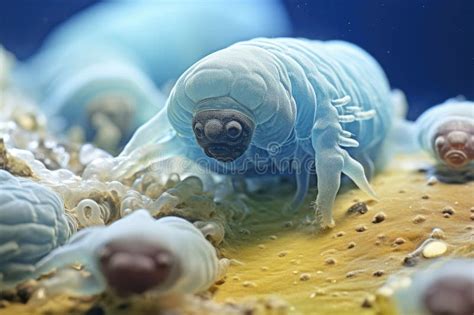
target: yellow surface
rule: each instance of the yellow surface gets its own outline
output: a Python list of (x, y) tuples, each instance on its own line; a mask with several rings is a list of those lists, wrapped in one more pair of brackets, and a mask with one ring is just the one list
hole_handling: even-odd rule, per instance
[[(450, 185), (439, 183), (428, 185), (425, 174), (405, 167), (411, 160), (398, 158), (391, 169), (377, 176), (372, 183), (379, 197), (378, 201), (371, 200), (359, 190), (353, 189), (339, 195), (335, 208), (336, 228), (325, 232), (316, 232), (308, 225), (301, 224), (305, 217), (311, 214), (309, 203), (306, 211), (291, 218), (279, 215), (276, 209), (282, 206), (284, 201), (277, 199), (251, 203), (258, 210), (238, 230), (224, 248), (225, 255), (240, 262), (233, 265), (228, 272), (225, 281), (215, 293), (215, 301), (241, 301), (250, 297), (276, 295), (290, 303), (290, 314), (375, 314), (375, 308), (361, 308), (362, 301), (384, 283), (388, 276), (406, 267), (401, 266), (403, 258), (429, 236), (433, 228), (440, 228), (445, 232), (449, 250), (445, 256), (472, 256), (474, 247), (472, 243), (474, 221), (470, 220), (471, 210), (474, 205), (474, 183)], [(16, 304), (0, 310), (0, 314), (43, 314), (46, 310), (53, 314), (79, 314), (88, 308), (80, 307), (78, 301), (61, 299), (41, 307), (28, 309), (24, 306)], [(346, 210), (356, 201), (368, 201), (370, 211), (361, 215), (347, 215)], [(375, 224), (371, 222), (374, 215), (381, 211), (387, 215), (385, 221)], [(445, 219), (441, 211), (446, 206), (454, 207), (455, 215)], [(412, 221), (416, 215), (424, 215), (426, 220), (418, 225)], [(393, 245), (396, 238), (403, 238), (406, 242), (400, 245)], [(356, 228), (362, 224), (368, 230), (357, 233)], [(310, 278), (304, 281), (300, 279), (302, 273), (309, 274)], [(335, 259), (335, 264), (326, 264), (327, 259)], [(372, 274), (382, 270), (384, 274), (378, 277)], [(134, 314), (129, 308), (120, 314)], [(350, 241), (356, 244), (354, 248), (348, 249)], [(354, 277), (345, 277), (350, 272), (354, 273)], [(148, 308), (147, 314), (156, 314)]]
[[(427, 184), (426, 174), (411, 170), (400, 169), (410, 161), (400, 159), (394, 162), (393, 169), (377, 176), (372, 183), (379, 197), (378, 201), (369, 201), (369, 211), (362, 215), (346, 215), (346, 211), (356, 200), (367, 201), (368, 197), (360, 191), (355, 189), (339, 195), (335, 208), (336, 227), (330, 231), (314, 234), (300, 226), (285, 228), (286, 218), (275, 218), (270, 206), (261, 206), (260, 212), (247, 227), (251, 233), (242, 240), (228, 246), (226, 254), (243, 263), (231, 267), (227, 275), (226, 281), (217, 292), (216, 300), (223, 301), (229, 298), (236, 300), (251, 295), (275, 294), (287, 300), (292, 305), (291, 314), (375, 314), (374, 308), (361, 308), (364, 297), (374, 292), (390, 275), (403, 268), (402, 263), (404, 257), (428, 237), (434, 227), (444, 230), (449, 248), (446, 256), (462, 256), (473, 255), (472, 238), (473, 234), (470, 208), (474, 206), (474, 183), (451, 185), (440, 183), (431, 186)], [(388, 217), (382, 222), (377, 224), (371, 223), (373, 216), (382, 210)], [(446, 206), (452, 206), (456, 212), (449, 218), (445, 218), (441, 211)], [(419, 214), (427, 218), (423, 223), (416, 224), (411, 221)], [(402, 238), (407, 241), (401, 245), (393, 245), (395, 238)], [(305, 281), (300, 280), (301, 273), (309, 273), (311, 278)], [(355, 232), (361, 224), (368, 228), (363, 232)], [(337, 262), (330, 266), (324, 261), (331, 258)], [(385, 273), (378, 278), (372, 274), (381, 270)], [(349, 242), (356, 242), (355, 248), (348, 249)], [(355, 272), (355, 276), (346, 278), (348, 272)], [(344, 232), (343, 236), (335, 236), (339, 232)]]

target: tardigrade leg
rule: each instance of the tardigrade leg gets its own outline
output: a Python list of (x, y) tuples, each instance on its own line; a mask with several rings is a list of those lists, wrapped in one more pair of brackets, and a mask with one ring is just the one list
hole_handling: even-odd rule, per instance
[(104, 281), (98, 278), (93, 274), (85, 274), (77, 270), (71, 269), (61, 269), (51, 278), (44, 280), (40, 283), (40, 288), (46, 297), (49, 297), (62, 294), (68, 294), (74, 296), (94, 295), (102, 293), (106, 289), (106, 285)]
[(339, 148), (330, 149), (326, 148), (319, 151), (315, 158), (315, 162), (317, 177), (317, 186), (318, 190), (315, 205), (315, 216), (316, 222), (323, 228), (334, 226), (334, 221), (332, 217), (332, 210), (335, 198), (340, 186), (341, 175), (344, 162)]
[(375, 173), (375, 165), (367, 151), (362, 151), (364, 152), (359, 153), (356, 155), (354, 155), (354, 158), (363, 166), (364, 172), (368, 180), (372, 179)]
[(219, 280), (223, 278), (226, 274), (231, 262), (230, 260), (226, 258), (223, 258), (219, 260), (218, 265), (218, 271), (217, 275), (216, 280)]
[(170, 139), (174, 137), (175, 133), (168, 120), (167, 116), (167, 112), (166, 108), (163, 108), (152, 118), (146, 123), (139, 128), (137, 130), (134, 134), (131, 139), (120, 154), (122, 156), (130, 155), (131, 153), (139, 148), (152, 143), (161, 143), (169, 141)]
[[(52, 296), (65, 293), (78, 296), (83, 295), (95, 295), (105, 290), (105, 283), (101, 278), (96, 276), (99, 274), (95, 267), (95, 264), (91, 263), (91, 254), (85, 247), (90, 240), (91, 232), (97, 228), (93, 228), (88, 230), (79, 231), (68, 244), (56, 249), (38, 263), (35, 272), (37, 277), (50, 272), (56, 269), (57, 271), (53, 277), (40, 282), (40, 288), (46, 296)], [(85, 274), (82, 272), (69, 268), (75, 264), (80, 264), (85, 266), (90, 270), (90, 274)]]
[(361, 189), (373, 196), (375, 195), (369, 184), (362, 165), (358, 161), (351, 157), (343, 147), (357, 147), (359, 144), (355, 139), (351, 138), (351, 134), (344, 130), (341, 125), (341, 122), (349, 123), (357, 120), (370, 119), (371, 113), (365, 112), (355, 115), (344, 113), (341, 109), (342, 114), (338, 114), (338, 107), (346, 106), (350, 101), (349, 97), (345, 97), (333, 101), (332, 104), (318, 104), (317, 120), (312, 129), (312, 143), (315, 154), (315, 165), (316, 169), (318, 193), (315, 204), (315, 211), (316, 221), (322, 228), (333, 227), (334, 223), (332, 215), (332, 210), (336, 195), (340, 187), (341, 177), (342, 173), (346, 174)]
[(309, 187), (310, 179), (313, 165), (311, 160), (312, 158), (311, 156), (299, 147), (298, 146), (295, 156), (293, 160), (294, 164), (292, 170), (296, 177), (296, 183), (297, 189), (293, 197), (292, 201), (287, 204), (284, 209), (284, 213), (294, 213), (300, 208), (303, 203), (308, 191)]
[(59, 269), (68, 267), (74, 264), (83, 264), (88, 262), (88, 255), (82, 249), (82, 244), (75, 245), (69, 244), (58, 248), (53, 251), (48, 255), (37, 263), (35, 271), (39, 277), (42, 274), (48, 273), (55, 269)]

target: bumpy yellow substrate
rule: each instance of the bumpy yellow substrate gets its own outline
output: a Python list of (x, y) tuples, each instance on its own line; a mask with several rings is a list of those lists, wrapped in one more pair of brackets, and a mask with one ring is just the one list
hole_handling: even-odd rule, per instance
[[(404, 257), (426, 239), (434, 228), (441, 228), (445, 233), (449, 247), (445, 256), (471, 256), (474, 248), (472, 244), (473, 228), (472, 213), (474, 205), (474, 183), (450, 185), (441, 183), (429, 183), (425, 173), (418, 172), (412, 164), (414, 159), (400, 159), (395, 160), (391, 169), (377, 176), (372, 183), (378, 195), (378, 201), (371, 200), (359, 190), (351, 190), (338, 196), (335, 208), (336, 227), (329, 231), (313, 234), (297, 223), (302, 219), (292, 220), (292, 228), (287, 218), (275, 218), (274, 211), (276, 200), (260, 207), (259, 214), (252, 218), (245, 228), (250, 231), (250, 235), (239, 235), (240, 240), (228, 244), (225, 254), (243, 263), (231, 266), (224, 284), (220, 286), (215, 296), (217, 301), (236, 300), (249, 296), (275, 294), (291, 303), (290, 314), (376, 314), (376, 307), (362, 307), (364, 299), (372, 294), (392, 274), (403, 268), (402, 263)], [(368, 201), (369, 212), (361, 215), (347, 215), (346, 210), (357, 201)], [(373, 217), (380, 212), (385, 213), (385, 221), (372, 223)], [(447, 218), (441, 211), (447, 207), (452, 207), (455, 213)]]
[[(275, 295), (289, 302), (291, 314), (377, 314), (377, 308), (371, 304), (370, 298), (366, 303), (366, 307), (362, 307), (364, 299), (375, 293), (376, 289), (392, 274), (407, 267), (402, 266), (403, 258), (429, 237), (433, 228), (441, 228), (444, 232), (448, 250), (444, 256), (473, 256), (474, 248), (472, 241), (474, 226), (474, 183), (450, 185), (439, 183), (429, 184), (425, 173), (418, 172), (413, 164), (427, 161), (425, 157), (413, 157), (396, 159), (391, 168), (375, 178), (372, 183), (379, 197), (376, 202), (357, 189), (349, 190), (339, 195), (335, 208), (336, 228), (325, 232), (313, 232), (310, 225), (301, 224), (306, 216), (311, 216), (309, 199), (305, 211), (292, 217), (282, 217), (278, 211), (290, 196), (284, 198), (277, 194), (252, 203), (252, 207), (257, 209), (227, 242), (223, 251), (226, 256), (240, 262), (231, 266), (224, 283), (219, 285), (214, 298), (216, 302), (233, 301), (238, 302), (261, 296)], [(91, 302), (67, 299), (63, 297), (39, 307), (33, 305), (29, 308), (19, 304), (12, 304), (0, 310), (0, 314), (82, 314), (91, 307)], [(156, 300), (138, 301), (135, 305), (120, 311), (115, 307), (113, 314), (157, 314), (160, 307)], [(365, 201), (368, 205), (368, 213), (347, 215), (345, 211), (357, 201)], [(373, 217), (382, 211), (386, 218), (380, 223), (372, 223)], [(198, 310), (192, 305), (186, 314), (204, 314), (210, 312)], [(441, 212), (447, 207), (452, 207), (454, 214), (446, 215)], [(223, 311), (210, 311), (215, 314), (223, 314)]]

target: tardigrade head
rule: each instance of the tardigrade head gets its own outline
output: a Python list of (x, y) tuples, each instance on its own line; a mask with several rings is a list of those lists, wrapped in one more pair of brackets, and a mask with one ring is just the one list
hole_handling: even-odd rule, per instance
[(474, 121), (467, 119), (451, 119), (438, 126), (433, 138), (433, 148), (439, 159), (448, 166), (456, 169), (465, 167), (469, 163), (474, 160)]
[(435, 315), (441, 315), (450, 314), (455, 315), (474, 314), (474, 281), (468, 277), (459, 276), (447, 276), (441, 277), (433, 282), (424, 293), (423, 300), (424, 305), (430, 314)]
[(242, 155), (247, 149), (251, 141), (255, 126), (254, 121), (248, 116), (239, 111), (231, 109), (222, 109), (212, 110), (205, 109), (198, 111), (194, 115), (192, 123), (194, 134), (199, 145), (204, 151), (207, 156), (211, 157), (223, 162), (233, 161)]
[(179, 263), (170, 251), (161, 247), (158, 243), (138, 237), (130, 238), (116, 239), (106, 244), (99, 253), (99, 260), (100, 268), (109, 286), (115, 290), (119, 295), (124, 296), (135, 294), (140, 294), (152, 289), (160, 287), (174, 281), (180, 269)]
[(266, 149), (270, 143), (283, 143), (290, 135), (294, 126), (296, 113), (294, 101), (289, 94), (289, 78), (275, 64), (275, 58), (263, 49), (242, 42), (217, 52), (201, 60), (186, 71), (177, 82), (168, 101), (168, 115), (170, 122), (178, 134), (189, 140), (190, 145), (198, 145), (206, 155), (220, 162), (241, 164), (250, 148)]

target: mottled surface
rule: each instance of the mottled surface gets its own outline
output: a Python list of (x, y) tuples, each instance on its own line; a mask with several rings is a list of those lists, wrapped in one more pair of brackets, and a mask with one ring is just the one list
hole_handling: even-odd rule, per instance
[[(448, 250), (446, 256), (473, 256), (472, 233), (474, 226), (470, 210), (474, 205), (472, 197), (474, 183), (449, 185), (441, 183), (429, 184), (425, 174), (416, 170), (403, 170), (411, 161), (407, 159), (398, 159), (392, 164), (393, 168), (376, 177), (373, 183), (380, 200), (368, 202), (369, 211), (364, 214), (346, 215), (346, 211), (356, 200), (367, 201), (366, 196), (356, 189), (338, 196), (335, 209), (336, 226), (333, 230), (317, 235), (312, 235), (295, 225), (288, 227), (289, 223), (282, 219), (269, 219), (270, 206), (264, 207), (248, 226), (251, 234), (227, 249), (226, 254), (241, 261), (243, 265), (231, 267), (227, 275), (226, 282), (217, 292), (215, 300), (222, 301), (228, 298), (237, 300), (249, 295), (278, 294), (295, 307), (291, 313), (298, 314), (375, 314), (375, 308), (361, 308), (363, 301), (386, 281), (387, 277), (402, 268), (403, 258), (429, 237), (433, 228), (441, 228), (445, 233)], [(372, 219), (380, 210), (386, 214), (385, 221), (372, 224)], [(443, 215), (443, 209), (450, 205), (456, 212), (448, 218)], [(355, 230), (362, 227), (367, 228), (360, 233)], [(303, 274), (309, 274), (311, 279), (305, 280)]]
[[(299, 220), (291, 220), (278, 216), (273, 208), (282, 201), (264, 197), (258, 208), (258, 214), (251, 216), (235, 240), (228, 241), (224, 252), (228, 257), (236, 259), (242, 263), (231, 266), (223, 284), (218, 285), (213, 300), (220, 302), (230, 300), (234, 302), (275, 295), (287, 300), (290, 306), (280, 308), (282, 315), (287, 308), (291, 314), (375, 314), (376, 307), (372, 295), (386, 281), (388, 276), (407, 268), (402, 265), (405, 256), (416, 249), (436, 227), (443, 230), (448, 249), (446, 256), (472, 256), (473, 246), (470, 242), (474, 227), (470, 210), (474, 205), (472, 198), (474, 183), (448, 185), (428, 180), (423, 172), (419, 172), (413, 163), (424, 163), (426, 158), (417, 156), (412, 159), (398, 159), (392, 164), (393, 168), (374, 178), (373, 185), (379, 196), (379, 202), (368, 201), (365, 195), (357, 190), (345, 192), (338, 197), (335, 209), (336, 227), (330, 231), (315, 235), (298, 225)], [(80, 300), (61, 297), (33, 309), (20, 304), (12, 304), (1, 310), (2, 314), (86, 314), (95, 300)], [(149, 314), (168, 304), (152, 299), (123, 303), (111, 302), (106, 297), (98, 300), (107, 314)], [(190, 315), (190, 307), (204, 310), (199, 314), (216, 313), (217, 306), (210, 307), (208, 302), (200, 302), (195, 298), (188, 298), (182, 305)], [(347, 215), (346, 210), (354, 204), (354, 200), (367, 201), (368, 210), (365, 214), (357, 213)], [(237, 308), (220, 306), (219, 314), (244, 314)], [(372, 223), (373, 217), (382, 210), (386, 217), (382, 222)], [(448, 205), (454, 209), (454, 214), (447, 216), (442, 212)], [(261, 307), (255, 314), (265, 314)], [(291, 198), (291, 191), (286, 195)]]

